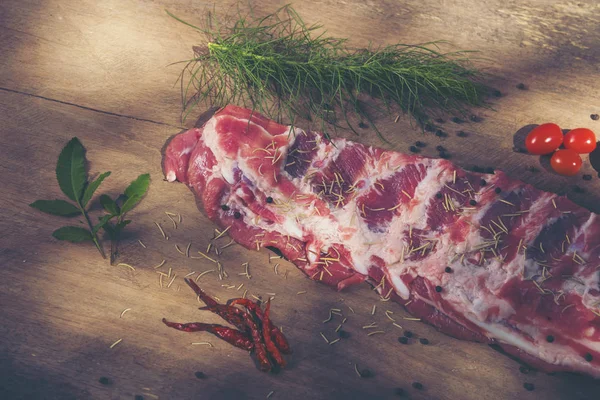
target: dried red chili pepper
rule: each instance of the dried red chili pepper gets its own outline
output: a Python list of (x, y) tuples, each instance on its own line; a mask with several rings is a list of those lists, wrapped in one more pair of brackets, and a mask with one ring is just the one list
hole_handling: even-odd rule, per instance
[(200, 307), (199, 310), (207, 310), (212, 312), (218, 315), (226, 321), (231, 324), (235, 326), (242, 331), (246, 330), (247, 326), (244, 319), (243, 311), (232, 306), (225, 305), (219, 304), (211, 306)]
[[(270, 319), (267, 324), (272, 337), (281, 353), (286, 354), (291, 354), (291, 350), (288, 341), (280, 330), (271, 323)], [(228, 300), (228, 304), (232, 306), (235, 305), (242, 305), (246, 307), (255, 313), (260, 320), (263, 321), (263, 314), (261, 309), (258, 304), (249, 299), (243, 298), (237, 298), (229, 301)]]
[(213, 334), (223, 340), (239, 348), (246, 350), (252, 350), (254, 346), (252, 339), (245, 333), (231, 328), (216, 324), (209, 324), (196, 322), (194, 323), (180, 323), (170, 322), (163, 318), (162, 322), (166, 325), (177, 330), (188, 332), (194, 332), (205, 331)]
[(254, 344), (254, 348), (261, 370), (266, 371), (270, 371), (272, 366), (267, 354), (266, 350), (261, 333), (256, 322), (252, 316), (249, 312), (244, 312), (244, 319), (250, 331)]
[(187, 278), (184, 278), (184, 280), (207, 306), (212, 306), (220, 304), (214, 299), (207, 294), (201, 289), (199, 287), (194, 281)]
[(270, 329), (270, 321), (269, 317), (270, 309), (270, 299), (267, 303), (266, 307), (262, 321), (263, 335), (266, 347), (269, 353), (278, 365), (285, 368), (286, 363), (281, 354), (272, 337), (272, 332)]

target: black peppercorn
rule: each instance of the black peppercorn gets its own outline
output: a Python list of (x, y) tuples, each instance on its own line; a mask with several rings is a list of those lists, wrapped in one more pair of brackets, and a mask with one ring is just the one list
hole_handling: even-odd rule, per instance
[(437, 137), (447, 137), (447, 132), (446, 134), (443, 130), (439, 129), (435, 133)]
[(522, 90), (527, 90), (527, 86), (523, 83), (520, 83), (516, 85), (516, 88)]
[(442, 194), (439, 192), (437, 193), (436, 194), (436, 198), (441, 199), (442, 198)]
[(398, 342), (402, 344), (408, 344), (408, 338), (404, 336), (398, 338)]
[(435, 288), (436, 292), (440, 293), (441, 291), (442, 293), (443, 289), (441, 286), (436, 286)]
[(444, 146), (439, 145), (437, 147), (436, 145), (436, 150), (440, 152), (443, 152), (447, 150), (443, 147)]
[(414, 334), (410, 331), (406, 331), (405, 330), (404, 335), (407, 338), (411, 338), (413, 335)]
[(234, 218), (236, 219), (240, 219), (241, 217), (241, 213), (237, 211), (235, 212), (234, 213)]
[(103, 385), (109, 385), (111, 382), (109, 378), (105, 377), (100, 377), (99, 379), (99, 383)]
[(483, 179), (481, 179), (480, 184), (482, 186), (486, 186), (487, 182)]
[(495, 189), (495, 193), (497, 194), (501, 193), (502, 189), (498, 187), (496, 188)]
[(134, 400), (144, 400), (144, 397), (141, 395), (135, 395)]
[(420, 152), (420, 149), (415, 146), (410, 146), (409, 149), (411, 152), (416, 153)]
[(426, 147), (426, 144), (420, 141), (416, 141), (415, 144), (416, 146), (421, 148)]
[(463, 138), (468, 136), (469, 135), (465, 132), (461, 130), (462, 131), (458, 131), (457, 134), (457, 136)]
[(338, 334), (340, 338), (345, 339), (349, 338), (351, 336), (350, 333), (344, 330), (340, 330), (339, 332), (338, 330)]
[(203, 379), (207, 377), (206, 376), (203, 372), (199, 371), (198, 371), (196, 372), (195, 373), (195, 377), (199, 379)]
[(421, 344), (426, 345), (430, 344), (429, 343), (429, 340), (425, 338), (422, 338), (419, 340)]
[(450, 154), (446, 152), (443, 151), (439, 153), (439, 157), (443, 159), (448, 159), (450, 158)]
[(413, 382), (412, 385), (412, 387), (418, 390), (419, 390), (423, 389), (423, 385), (419, 382)]
[(463, 119), (457, 117), (453, 117), (452, 119), (452, 123), (453, 122), (457, 124), (460, 124), (464, 122), (464, 120), (461, 120)]
[(273, 198), (269, 196), (269, 197), (266, 198), (266, 202), (269, 203), (273, 203)]
[(583, 180), (588, 181), (592, 180), (592, 175), (586, 174), (585, 174), (582, 176)]
[(445, 270), (446, 273), (452, 273), (453, 271), (451, 267), (446, 267)]
[(360, 372), (361, 377), (366, 378), (372, 377), (373, 375), (373, 374), (369, 369), (365, 369)]
[(469, 202), (470, 205), (473, 206), (477, 205), (477, 201), (473, 200), (472, 198)]
[(365, 129), (369, 127), (369, 125), (361, 121), (358, 125), (360, 128)]
[(548, 335), (546, 339), (547, 341), (547, 342), (551, 343), (554, 342), (555, 339), (554, 336), (550, 335)]
[(221, 209), (224, 211), (228, 211), (230, 208), (226, 205), (221, 205)]
[(535, 388), (533, 384), (531, 383), (524, 383), (523, 387), (528, 391), (533, 391)]
[(593, 357), (591, 353), (586, 353), (584, 357), (585, 360), (589, 362), (591, 362), (593, 359)]
[(592, 120), (596, 121), (600, 119), (600, 115), (596, 114), (591, 114), (590, 117)]

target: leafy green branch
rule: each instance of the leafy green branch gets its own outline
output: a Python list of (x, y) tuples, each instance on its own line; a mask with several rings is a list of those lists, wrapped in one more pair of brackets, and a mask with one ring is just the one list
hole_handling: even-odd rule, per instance
[(104, 194), (100, 196), (100, 202), (107, 214), (99, 218), (99, 224), (107, 234), (111, 241), (111, 254), (110, 259), (112, 265), (118, 254), (118, 246), (122, 231), (132, 221), (125, 219), (125, 216), (142, 198), (146, 193), (148, 189), (150, 181), (150, 174), (142, 174), (127, 187), (124, 193), (113, 199), (108, 195)]
[[(94, 225), (88, 212), (87, 207), (94, 194), (104, 180), (111, 175), (110, 171), (100, 174), (97, 178), (90, 182), (86, 168), (85, 148), (75, 136), (68, 142), (59, 155), (56, 167), (56, 176), (60, 189), (71, 202), (59, 199), (51, 200), (37, 200), (29, 205), (38, 210), (55, 216), (72, 217), (80, 215), (85, 219), (88, 228), (70, 225), (61, 227), (53, 232), (52, 236), (57, 239), (76, 243), (88, 241), (92, 241), (102, 257), (106, 258), (103, 247), (98, 237), (98, 232), (102, 229), (107, 232), (111, 240), (111, 263), (115, 261), (117, 245), (122, 229), (132, 221), (123, 219), (126, 213), (136, 205), (147, 191), (150, 178), (149, 174), (143, 174), (133, 181), (120, 198), (124, 202), (120, 208), (108, 195), (102, 195), (100, 199), (105, 210), (109, 207), (113, 212), (100, 218), (98, 223)], [(110, 222), (113, 218), (117, 220), (116, 225)]]
[(289, 4), (262, 18), (238, 16), (227, 26), (219, 24), (210, 14), (205, 28), (197, 27), (167, 12), (172, 17), (204, 34), (208, 43), (194, 48), (194, 57), (187, 61), (181, 75), (181, 93), (183, 105), (183, 120), (199, 102), (208, 102), (212, 106), (223, 106), (231, 102), (249, 107), (275, 119), (287, 118), (293, 125), (297, 115), (310, 120), (317, 119), (321, 121), (320, 129), (327, 135), (326, 123), (336, 128), (343, 125), (355, 131), (350, 115), (371, 123), (378, 133), (371, 116), (374, 112), (395, 113), (398, 108), (414, 117), (419, 123), (424, 124), (441, 111), (453, 114), (464, 114), (469, 107), (485, 105), (485, 97), (492, 91), (482, 81), (483, 73), (471, 67), (470, 51), (444, 52), (440, 50), (442, 42), (434, 42), (417, 45), (398, 44), (360, 49), (349, 48), (347, 39), (327, 36), (320, 25), (307, 25)]

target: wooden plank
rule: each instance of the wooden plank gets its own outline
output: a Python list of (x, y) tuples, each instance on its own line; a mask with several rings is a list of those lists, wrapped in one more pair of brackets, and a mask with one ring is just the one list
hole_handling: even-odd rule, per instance
[[(422, 382), (427, 389), (422, 393), (413, 390), (415, 398), (515, 398), (523, 395), (522, 382), (531, 380), (536, 386), (536, 396), (559, 398), (577, 388), (574, 398), (589, 398), (599, 383), (568, 376), (520, 375), (517, 363), (484, 346), (451, 339), (418, 322), (402, 319), (408, 316), (397, 304), (382, 302), (366, 285), (338, 293), (308, 280), (292, 266), (280, 260), (279, 276), (274, 273), (266, 252), (249, 252), (236, 245), (226, 249), (222, 260), (231, 278), (220, 282), (214, 273), (201, 277), (199, 284), (222, 300), (241, 295), (241, 291), (220, 287), (224, 283), (242, 287), (255, 295), (275, 293), (273, 317), (284, 329), (295, 349), (288, 370), (274, 376), (259, 372), (245, 352), (230, 347), (205, 334), (186, 334), (163, 327), (159, 319), (217, 322), (217, 317), (196, 311), (197, 301), (180, 279), (190, 271), (202, 272), (215, 267), (210, 261), (186, 258), (175, 250), (175, 243), (184, 248), (191, 242), (193, 251), (205, 249), (214, 227), (195, 207), (191, 193), (182, 185), (161, 182), (158, 148), (171, 132), (166, 127), (105, 115), (16, 94), (1, 96), (2, 111), (16, 116), (5, 128), (1, 146), (6, 150), (0, 175), (7, 196), (2, 198), (2, 208), (14, 211), (0, 221), (0, 232), (16, 232), (3, 237), (4, 249), (0, 257), (5, 285), (0, 288), (2, 351), (9, 393), (36, 396), (49, 391), (60, 397), (103, 397), (109, 392), (118, 397), (153, 394), (162, 398), (189, 398), (200, 390), (207, 396), (261, 398), (272, 390), (286, 398), (339, 398), (351, 396), (387, 399), (397, 386), (409, 390), (413, 381)], [(52, 177), (55, 158), (62, 145), (74, 134), (87, 146), (92, 172), (114, 170), (107, 187), (113, 194), (139, 173), (149, 171), (154, 178), (149, 195), (132, 214), (134, 222), (122, 246), (121, 261), (133, 265), (136, 271), (104, 262), (92, 246), (57, 243), (49, 234), (64, 221), (32, 210), (25, 205), (37, 198), (61, 197)], [(351, 333), (351, 338), (330, 346), (321, 339), (320, 331), (333, 340), (340, 318), (325, 324), (330, 308), (340, 308), (348, 319), (343, 329)], [(389, 309), (399, 325), (431, 341), (426, 347), (413, 340), (407, 347), (396, 342), (401, 332), (384, 314)], [(170, 289), (160, 289), (155, 268), (163, 259), (167, 260), (161, 271), (172, 269), (178, 277)], [(375, 321), (386, 333), (369, 337), (361, 327)], [(241, 261), (250, 261), (252, 280), (238, 276)], [(183, 219), (175, 230), (163, 212), (182, 213)], [(362, 379), (355, 376), (354, 364), (374, 372), (374, 378)], [(18, 120), (19, 110), (35, 116), (26, 126)], [(165, 241), (152, 223), (160, 222), (171, 239)], [(201, 382), (193, 376), (199, 369), (209, 377)], [(97, 381), (107, 376), (113, 384), (106, 386)], [(189, 343), (210, 341), (214, 348)], [(34, 389), (33, 381), (51, 382)], [(124, 340), (110, 350), (109, 346), (117, 339)], [(23, 157), (30, 161), (27, 168), (22, 164)], [(376, 315), (370, 315), (374, 303), (377, 307)], [(132, 309), (120, 318), (121, 311)], [(138, 244), (140, 238), (147, 248)]]
[[(398, 305), (383, 302), (365, 285), (340, 293), (310, 281), (285, 261), (276, 276), (265, 252), (250, 252), (236, 245), (224, 250), (224, 264), (231, 276), (227, 284), (245, 284), (242, 290), (223, 288), (213, 272), (200, 279), (201, 286), (223, 299), (240, 295), (245, 288), (255, 295), (276, 292), (272, 318), (283, 327), (294, 347), (289, 369), (277, 375), (260, 374), (246, 353), (223, 344), (206, 334), (186, 334), (165, 328), (160, 321), (163, 316), (174, 320), (218, 322), (217, 318), (197, 311), (198, 303), (180, 278), (191, 271), (203, 272), (215, 267), (208, 261), (186, 258), (177, 252), (175, 245), (204, 251), (215, 227), (196, 209), (192, 194), (182, 185), (163, 183), (160, 167), (160, 150), (167, 138), (179, 130), (179, 92), (172, 85), (180, 70), (166, 64), (185, 58), (199, 37), (164, 14), (164, 7), (189, 20), (198, 19), (209, 3), (180, 1), (128, 2), (113, 1), (7, 1), (0, 2), (0, 51), (10, 56), (0, 58), (0, 87), (11, 90), (0, 90), (0, 184), (4, 191), (0, 199), (0, 263), (2, 270), (0, 329), (0, 395), (4, 398), (131, 398), (135, 395), (164, 398), (261, 398), (273, 391), (272, 399), (391, 398), (396, 387), (405, 388), (412, 398), (457, 399), (505, 398), (592, 399), (600, 389), (598, 382), (570, 375), (520, 374), (517, 363), (485, 346), (454, 340), (419, 322), (403, 320), (404, 313)], [(526, 170), (531, 165), (540, 166), (537, 158), (512, 152), (514, 133), (527, 124), (554, 121), (565, 127), (599, 128), (588, 116), (597, 110), (598, 77), (597, 6), (593, 1), (547, 6), (544, 0), (522, 3), (412, 1), (398, 2), (353, 0), (345, 2), (304, 2), (295, 6), (308, 22), (325, 22), (332, 35), (349, 36), (355, 44), (429, 41), (433, 39), (450, 39), (460, 48), (482, 50), (504, 96), (494, 101), (494, 110), (477, 111), (483, 123), (441, 124), (450, 137), (443, 139), (416, 131), (407, 119), (379, 119), (379, 127), (392, 143), (386, 147), (404, 151), (416, 140), (426, 141), (425, 155), (435, 155), (437, 144), (446, 147), (454, 162), (464, 167), (493, 166), (546, 190), (565, 191), (576, 202), (600, 212), (600, 189), (597, 178), (590, 182)], [(38, 198), (62, 198), (54, 179), (54, 166), (61, 147), (75, 135), (87, 146), (91, 172), (114, 171), (101, 190), (115, 195), (140, 173), (150, 172), (153, 179), (149, 194), (131, 215), (134, 220), (123, 243), (121, 261), (136, 267), (134, 271), (104, 262), (92, 246), (57, 243), (50, 232), (69, 221), (36, 212), (26, 205)], [(334, 337), (337, 320), (324, 324), (330, 308), (341, 308), (348, 320), (344, 327), (352, 337), (330, 346), (320, 336)], [(401, 345), (396, 340), (400, 332), (382, 312), (389, 309), (402, 327), (430, 340), (431, 345)], [(155, 268), (162, 260), (178, 275), (170, 289), (160, 289)], [(368, 337), (361, 327), (376, 321), (387, 333)], [(369, 144), (383, 145), (368, 128), (356, 140)], [(255, 3), (259, 14), (277, 8), (279, 1)], [(184, 219), (175, 230), (164, 211), (180, 213)], [(354, 363), (376, 375), (368, 380), (356, 377)], [(247, 281), (237, 274), (249, 260), (253, 278)], [(160, 222), (171, 238), (164, 241), (153, 222)], [(523, 382), (535, 383), (535, 393), (525, 392)], [(423, 382), (424, 392), (410, 388), (412, 381)], [(75, 104), (71, 105), (20, 94), (15, 91)], [(521, 80), (531, 87), (526, 92), (514, 88)], [(202, 370), (208, 378), (198, 381), (193, 372)], [(210, 340), (214, 348), (189, 343)], [(469, 133), (468, 139), (455, 136), (458, 129)], [(586, 193), (574, 193), (574, 184), (583, 186)], [(99, 384), (99, 377), (109, 377), (110, 385)], [(121, 117), (107, 113), (121, 114), (156, 122)], [(122, 337), (123, 341), (110, 350), (109, 346)], [(378, 304), (375, 316), (370, 315), (373, 304)], [(586, 164), (585, 173), (596, 173)], [(132, 309), (119, 319), (122, 310)]]

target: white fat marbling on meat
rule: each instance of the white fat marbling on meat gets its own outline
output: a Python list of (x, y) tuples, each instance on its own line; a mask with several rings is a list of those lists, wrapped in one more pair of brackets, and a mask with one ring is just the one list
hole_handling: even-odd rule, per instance
[[(426, 167), (427, 173), (417, 186), (412, 201), (401, 206), (398, 213), (390, 222), (384, 232), (371, 231), (361, 216), (356, 201), (361, 195), (373, 189), (376, 181), (385, 179), (401, 170), (408, 163), (409, 157), (396, 153), (385, 153), (375, 166), (369, 158), (358, 178), (365, 184), (347, 204), (339, 209), (329, 205), (330, 216), (320, 215), (316, 210), (317, 199), (309, 182), (312, 175), (327, 167), (351, 143), (339, 138), (334, 144), (317, 141), (317, 154), (304, 176), (293, 178), (282, 169), (281, 174), (292, 182), (297, 190), (296, 195), (301, 194), (315, 199), (304, 204), (296, 203), (284, 212), (278, 212), (284, 222), (274, 224), (256, 218), (251, 224), (264, 229), (307, 242), (307, 259), (313, 264), (318, 261), (318, 253), (327, 252), (333, 244), (342, 244), (351, 252), (352, 266), (359, 274), (367, 275), (374, 256), (382, 258), (387, 265), (386, 275), (397, 293), (404, 299), (410, 299), (410, 290), (400, 277), (404, 274), (423, 276), (434, 285), (442, 285), (444, 290), (440, 297), (488, 335), (550, 363), (575, 365), (582, 370), (590, 367), (567, 346), (546, 343), (543, 335), (533, 323), (518, 328), (534, 338), (535, 343), (503, 324), (515, 311), (507, 301), (501, 298), (499, 292), (507, 282), (516, 277), (530, 278), (539, 274), (540, 267), (533, 259), (526, 259), (521, 251), (513, 260), (504, 263), (497, 259), (487, 259), (482, 265), (470, 263), (462, 254), (470, 251), (485, 241), (478, 223), (493, 205), (493, 187), (502, 174), (485, 176), (489, 185), (474, 195), (479, 204), (476, 211), (466, 214), (462, 218), (470, 223), (464, 242), (454, 243), (449, 232), (432, 232), (432, 237), (437, 240), (436, 251), (428, 252), (424, 258), (414, 262), (406, 258), (411, 237), (406, 232), (410, 226), (420, 230), (433, 229), (427, 225), (427, 215), (432, 196), (453, 180), (453, 170), (444, 161), (428, 159), (419, 160)], [(254, 186), (253, 190), (269, 193), (276, 202), (290, 202), (263, 180), (259, 174), (250, 167), (244, 157), (239, 157), (239, 163), (225, 156), (219, 147), (213, 118), (205, 125), (203, 139), (216, 156), (218, 169), (212, 172), (232, 184), (234, 168), (238, 167)], [(549, 218), (541, 223), (536, 220), (536, 213), (547, 207), (555, 195), (544, 192), (530, 207), (516, 230), (523, 240), (523, 246), (531, 246), (544, 227), (554, 223), (557, 218)], [(598, 288), (600, 273), (584, 276), (576, 275), (577, 280), (566, 280), (562, 289), (566, 292), (575, 292), (583, 296), (584, 305), (589, 308), (598, 307), (598, 298), (588, 294), (590, 288)], [(285, 153), (302, 131), (297, 128), (290, 133), (287, 145), (278, 148)], [(598, 218), (594, 214), (576, 233), (573, 242)], [(581, 338), (580, 344), (599, 352), (600, 343)], [(567, 254), (575, 252), (583, 257), (590, 256), (582, 250), (568, 245)], [(449, 265), (453, 270), (453, 274), (444, 274), (443, 269)], [(423, 299), (434, 307), (441, 308), (439, 304)], [(252, 219), (256, 216), (249, 210), (247, 218)]]

